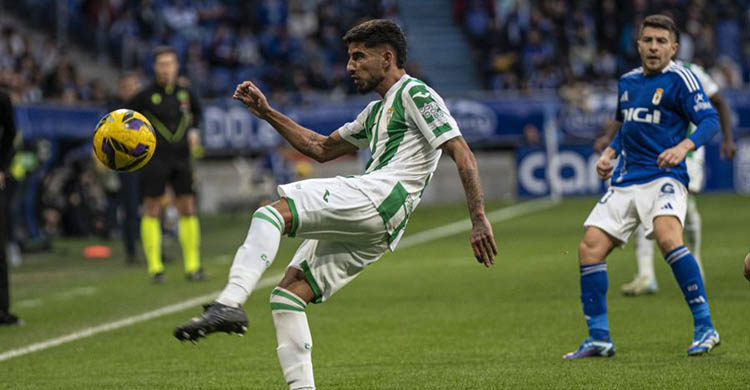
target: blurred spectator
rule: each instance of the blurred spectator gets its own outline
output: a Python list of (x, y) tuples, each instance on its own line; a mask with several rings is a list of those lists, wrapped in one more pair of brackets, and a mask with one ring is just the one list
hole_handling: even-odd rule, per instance
[[(125, 260), (126, 264), (133, 265), (137, 264), (136, 242), (139, 236), (140, 218), (139, 212), (140, 198), (139, 184), (140, 176), (139, 171), (133, 172), (121, 172), (117, 174), (119, 181), (118, 185), (105, 185), (105, 188), (115, 189), (110, 192), (110, 198), (116, 197), (116, 201), (109, 205), (108, 221), (118, 221), (117, 214), (118, 205), (122, 208), (123, 220), (119, 227), (122, 235), (126, 256)], [(141, 76), (135, 72), (129, 72), (122, 75), (119, 81), (118, 94), (109, 104), (109, 109), (113, 110), (125, 107), (126, 102), (130, 101), (141, 88)], [(105, 179), (110, 177), (115, 173), (109, 170), (105, 170)], [(114, 218), (111, 216), (114, 208)]]
[(638, 66), (639, 59), (634, 42), (637, 37), (639, 24), (647, 14), (664, 13), (674, 18), (683, 32), (678, 57), (711, 67), (722, 76), (728, 86), (739, 86), (749, 81), (750, 46), (747, 42), (750, 37), (750, 3), (727, 0), (711, 2), (703, 0), (660, 0), (648, 2), (644, 0), (565, 1), (561, 0), (496, 0), (490, 3), (479, 0), (453, 0), (454, 20), (462, 25), (474, 44), (479, 68), (489, 89), (557, 88), (580, 81), (605, 86), (612, 83), (618, 75)]
[[(366, 18), (387, 17), (398, 20), (398, 4), (392, 0), (337, 1), (331, 0), (252, 0), (240, 2), (229, 0), (132, 0), (124, 1), (74, 0), (70, 2), (68, 35), (79, 40), (87, 48), (95, 50), (98, 56), (110, 56), (121, 69), (140, 68), (151, 72), (151, 50), (158, 45), (167, 44), (174, 47), (186, 71), (196, 83), (196, 90), (207, 96), (227, 95), (238, 81), (253, 78), (274, 93), (285, 91), (297, 93), (300, 89), (333, 95), (353, 91), (345, 70), (347, 55), (341, 40), (344, 31), (357, 21)], [(66, 104), (100, 101), (104, 94), (98, 82), (78, 77), (79, 71), (65, 58), (66, 50), (49, 41), (30, 50), (23, 36), (11, 27), (4, 27), (0, 36), (0, 84), (10, 87), (14, 101), (25, 102), (49, 99)], [(54, 34), (55, 7), (39, 8), (36, 0), (19, 0), (9, 10), (22, 15), (31, 24), (48, 28)], [(298, 70), (311, 79), (285, 77)], [(19, 60), (28, 52), (34, 60)]]
[(13, 108), (9, 97), (4, 91), (0, 90), (0, 326), (9, 325), (18, 325), (22, 323), (21, 319), (10, 313), (9, 309), (10, 303), (8, 265), (6, 257), (6, 245), (9, 225), (8, 220), (10, 213), (10, 198), (6, 183), (8, 180), (10, 164), (14, 153), (14, 143), (16, 134), (16, 130), (13, 113)]

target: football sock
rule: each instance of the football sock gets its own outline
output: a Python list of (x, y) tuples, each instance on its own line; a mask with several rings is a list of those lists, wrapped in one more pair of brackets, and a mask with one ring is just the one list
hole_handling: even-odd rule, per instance
[(272, 292), (270, 302), (277, 340), (277, 354), (283, 374), (290, 390), (305, 389), (315, 389), (311, 354), (312, 344), (312, 339), (305, 311), (306, 303), (300, 298), (291, 292), (277, 286)]
[(276, 256), (285, 224), (282, 215), (274, 208), (270, 206), (265, 206), (258, 209), (253, 215), (248, 233), (244, 243), (237, 251), (230, 271), (228, 283), (216, 301), (225, 305), (237, 307), (243, 304), (252, 291), (263, 273), (272, 263)]
[(652, 280), (655, 278), (653, 257), (654, 259), (654, 245), (652, 241), (646, 238), (645, 229), (641, 226), (636, 230), (635, 249), (638, 268), (638, 276), (645, 276)]
[(589, 331), (589, 336), (594, 339), (599, 340), (609, 339), (609, 329), (607, 308), (606, 301), (606, 295), (608, 288), (607, 266), (606, 263), (600, 263), (588, 265), (580, 265), (581, 298), (584, 314)]
[(195, 216), (188, 216), (186, 217), (180, 217), (178, 222), (179, 232), (179, 239), (182, 249), (184, 264), (184, 269), (187, 274), (192, 274), (200, 269), (200, 256), (199, 252), (200, 244), (200, 230), (198, 218)]
[(148, 272), (152, 275), (160, 273), (164, 270), (161, 257), (161, 242), (162, 234), (160, 222), (158, 218), (143, 216), (141, 219), (141, 239), (145, 256), (148, 264)]
[(695, 196), (690, 195), (688, 198), (688, 204), (685, 223), (685, 229), (686, 243), (701, 270), (701, 274), (703, 277), (703, 269), (700, 257), (701, 247), (702, 225), (701, 216), (697, 208)]
[(666, 261), (671, 267), (674, 275), (681, 289), (692, 314), (695, 328), (713, 327), (702, 277), (696, 261), (688, 249), (683, 245), (669, 252), (665, 257)]

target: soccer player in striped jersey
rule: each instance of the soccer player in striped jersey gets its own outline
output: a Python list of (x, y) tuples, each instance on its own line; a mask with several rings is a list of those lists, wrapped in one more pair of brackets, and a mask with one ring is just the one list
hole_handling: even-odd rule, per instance
[[(584, 223), (585, 231), (579, 246), (581, 300), (589, 334), (578, 349), (563, 356), (568, 359), (615, 355), (615, 348), (610, 337), (606, 298), (608, 283), (606, 257), (617, 246), (622, 246), (640, 223), (644, 225), (648, 238), (654, 237), (665, 259), (670, 266), (693, 316), (694, 334), (687, 351), (688, 356), (701, 355), (711, 350), (721, 342), (712, 322), (702, 276), (696, 260), (683, 243), (683, 227), (687, 204), (688, 174), (684, 160), (687, 154), (712, 138), (719, 129), (718, 116), (693, 73), (671, 61), (678, 47), (676, 26), (670, 18), (662, 15), (649, 15), (641, 23), (637, 45), (643, 66), (621, 76), (618, 87), (619, 98), (616, 119), (621, 124), (616, 136), (597, 161), (597, 172), (603, 180), (613, 176), (611, 187), (596, 205)], [(685, 137), (685, 130), (691, 122), (696, 124), (696, 129), (689, 137)], [(614, 170), (610, 161), (619, 155), (618, 167)]]
[(201, 316), (174, 330), (177, 339), (194, 341), (213, 331), (242, 332), (248, 324), (241, 307), (276, 254), (282, 234), (306, 238), (294, 256), (282, 280), (271, 294), (270, 302), (278, 343), (277, 354), (289, 389), (314, 389), (311, 353), (312, 340), (305, 313), (308, 303), (323, 302), (352, 280), (367, 266), (375, 262), (388, 250), (394, 250), (444, 151), (455, 161), (466, 195), (472, 224), (471, 243), (477, 261), (489, 268), (493, 264), (497, 250), (491, 226), (485, 215), (482, 190), (474, 156), (461, 135), (456, 122), (437, 93), (421, 81), (405, 73), (406, 43), (402, 30), (395, 24), (385, 20), (370, 20), (352, 28), (343, 38), (348, 47), (349, 59), (347, 67), (360, 93), (377, 92), (382, 98), (370, 103), (353, 121), (345, 124), (327, 137), (302, 127), (270, 106), (262, 92), (251, 81), (242, 82), (233, 97), (245, 104), (253, 115), (268, 122), (296, 149), (320, 163), (369, 147), (372, 156), (363, 175), (325, 179), (311, 179), (279, 186), (280, 200), (259, 209), (254, 213), (246, 241), (237, 252), (229, 276), (229, 283), (215, 302), (209, 305)]
[[(705, 147), (701, 147), (687, 154), (686, 161), (689, 179), (688, 192), (688, 204), (685, 221), (686, 244), (693, 254), (699, 266), (703, 269), (700, 258), (702, 237), (702, 229), (701, 216), (697, 207), (696, 194), (702, 190), (705, 182)], [(641, 223), (635, 234), (635, 248), (638, 272), (634, 279), (621, 287), (623, 293), (627, 296), (634, 296), (658, 292), (658, 285), (654, 270), (654, 241), (646, 238), (646, 233)], [(732, 159), (736, 151), (731, 128), (731, 115), (730, 108), (720, 92), (717, 84), (699, 65), (675, 60), (676, 65), (680, 65), (693, 72), (703, 88), (710, 101), (718, 113), (723, 137), (720, 150), (723, 158)], [(606, 134), (596, 141), (595, 150), (600, 153), (611, 141), (619, 127), (616, 125), (606, 124), (605, 129)], [(696, 126), (692, 123), (687, 128), (687, 136), (691, 135)]]

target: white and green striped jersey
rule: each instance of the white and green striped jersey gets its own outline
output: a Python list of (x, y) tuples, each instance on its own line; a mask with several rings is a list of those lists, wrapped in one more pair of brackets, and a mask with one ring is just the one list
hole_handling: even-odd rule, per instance
[(344, 139), (361, 149), (369, 148), (372, 156), (363, 175), (356, 177), (355, 184), (370, 199), (382, 218), (389, 236), (389, 248), (394, 250), (403, 232), (409, 217), (420, 201), (422, 193), (436, 168), (441, 154), (440, 146), (448, 140), (461, 135), (457, 124), (440, 96), (423, 82), (406, 74), (388, 90), (383, 99), (369, 103), (354, 121), (345, 124), (337, 130)]

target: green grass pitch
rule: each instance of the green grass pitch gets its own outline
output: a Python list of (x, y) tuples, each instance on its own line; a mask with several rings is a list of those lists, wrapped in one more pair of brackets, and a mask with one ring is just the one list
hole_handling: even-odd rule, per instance
[[(307, 311), (314, 342), (313, 356), (317, 386), (321, 389), (670, 388), (750, 388), (750, 284), (741, 277), (742, 258), (750, 249), (749, 198), (732, 195), (704, 195), (698, 200), (704, 223), (703, 255), (709, 304), (723, 344), (706, 357), (689, 358), (684, 355), (692, 334), (691, 316), (667, 265), (660, 258), (655, 261), (661, 292), (647, 297), (625, 298), (619, 292), (620, 285), (630, 280), (636, 271), (632, 245), (609, 256), (609, 306), (611, 330), (618, 354), (613, 358), (566, 362), (560, 356), (576, 347), (586, 334), (579, 299), (576, 248), (582, 233), (581, 224), (594, 204), (595, 198), (566, 199), (562, 204), (493, 225), (501, 253), (494, 268), (487, 270), (473, 260), (467, 232), (389, 253), (325, 304), (310, 306)], [(196, 345), (179, 343), (171, 335), (173, 328), (201, 311), (197, 307), (0, 362), (0, 389), (285, 389), (275, 352), (276, 342), (268, 303), (269, 287), (256, 291), (245, 305), (251, 324), (245, 338), (216, 334)], [(125, 267), (117, 241), (114, 259), (84, 260), (80, 250), (92, 240), (58, 242), (51, 254), (27, 255), (21, 268), (12, 270), (12, 309), (27, 322), (24, 327), (0, 328), (0, 353), (155, 309), (222, 289), (234, 252), (246, 234), (250, 212), (202, 218), (204, 266), (211, 280), (194, 284), (184, 280), (179, 259), (167, 265), (168, 280), (164, 285), (150, 285), (144, 266)], [(445, 207), (420, 207), (413, 217), (405, 236), (466, 218), (465, 205)], [(285, 239), (275, 263), (264, 277), (280, 274), (300, 241)], [(178, 259), (177, 244), (171, 243), (168, 250)], [(488, 210), (508, 206), (490, 203)]]

